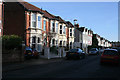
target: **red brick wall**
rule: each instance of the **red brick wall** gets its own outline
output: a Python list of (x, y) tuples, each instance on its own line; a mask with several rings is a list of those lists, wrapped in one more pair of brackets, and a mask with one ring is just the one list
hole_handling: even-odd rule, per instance
[(67, 40), (67, 44), (69, 44), (69, 28), (67, 26), (66, 32)]
[(30, 34), (29, 35), (30, 31), (29, 29), (28, 31), (28, 29), (30, 25), (30, 16), (28, 12), (27, 11), (25, 12), (26, 18), (25, 16), (26, 20), (26, 46), (30, 46), (29, 42)]
[[(0, 1), (0, 29), (2, 29), (2, 3)], [(1, 37), (1, 33), (0, 31), (0, 35)]]
[(6, 35), (14, 35), (12, 34), (17, 35), (21, 37), (22, 37), (23, 41), (25, 36), (24, 34), (25, 32), (25, 15), (23, 7), (21, 7), (18, 3), (14, 2), (8, 2), (4, 4), (4, 25), (3, 34)]

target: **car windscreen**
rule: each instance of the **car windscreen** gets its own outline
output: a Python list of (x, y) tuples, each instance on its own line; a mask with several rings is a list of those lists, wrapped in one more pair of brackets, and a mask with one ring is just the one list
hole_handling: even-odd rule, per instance
[(106, 55), (118, 55), (118, 52), (113, 50), (105, 50), (103, 54)]
[(70, 49), (69, 52), (77, 52), (79, 50), (77, 49)]
[(96, 51), (96, 49), (92, 49), (89, 51)]

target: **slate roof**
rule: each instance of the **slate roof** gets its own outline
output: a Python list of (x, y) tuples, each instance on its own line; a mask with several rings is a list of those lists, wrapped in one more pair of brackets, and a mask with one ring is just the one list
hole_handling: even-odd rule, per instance
[(70, 21), (66, 21), (66, 22), (68, 26), (66, 27), (74, 27), (74, 26)]

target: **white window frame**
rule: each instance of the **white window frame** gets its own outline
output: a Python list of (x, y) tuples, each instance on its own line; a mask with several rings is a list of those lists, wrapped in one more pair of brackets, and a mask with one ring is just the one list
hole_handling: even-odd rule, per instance
[(62, 34), (63, 33), (59, 33), (63, 31), (62, 30), (61, 26), (63, 25), (60, 25), (60, 32), (58, 33)]
[[(42, 29), (41, 23), (42, 19), (41, 21), (41, 17), (42, 16), (38, 16), (38, 22), (37, 22), (39, 30), (40, 29)], [(40, 17), (40, 21), (39, 22), (39, 17)]]
[(64, 25), (63, 30), (63, 34), (66, 34), (66, 27)]
[(46, 20), (44, 20), (43, 23), (43, 30), (46, 31)]
[(55, 29), (57, 33), (58, 31), (58, 23), (54, 24), (57, 26), (55, 28), (57, 29)]
[(69, 36), (72, 36), (72, 28), (70, 28), (70, 33), (71, 35)]
[[(36, 13), (32, 13), (32, 27), (36, 28), (37, 24), (37, 19), (36, 21), (37, 18), (37, 14)], [(33, 23), (35, 23), (35, 26), (33, 26)], [(35, 16), (35, 20), (34, 18)], [(33, 16), (34, 16), (34, 17), (33, 18)]]
[[(55, 23), (56, 22), (52, 21), (52, 32), (55, 32)], [(53, 26), (53, 24), (54, 24), (54, 25)]]

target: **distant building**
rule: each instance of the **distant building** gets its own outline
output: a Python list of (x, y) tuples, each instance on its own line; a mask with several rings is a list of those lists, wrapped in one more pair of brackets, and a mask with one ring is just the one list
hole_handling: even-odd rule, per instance
[(114, 47), (120, 47), (120, 42), (119, 41), (117, 42), (111, 42), (113, 48)]
[(83, 49), (83, 41), (81, 40), (83, 40), (82, 36), (83, 37), (82, 35), (83, 29), (81, 29), (79, 28), (79, 24), (76, 24), (75, 26), (74, 35), (75, 33), (74, 38), (74, 48), (79, 48)]
[(86, 29), (88, 28), (83, 27), (79, 27), (79, 25), (78, 24), (74, 25), (76, 26), (75, 33), (75, 45), (73, 46), (78, 47), (79, 47), (85, 51), (87, 54), (88, 50), (88, 46), (91, 46), (92, 45), (92, 41), (93, 31), (91, 30)]

